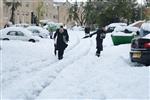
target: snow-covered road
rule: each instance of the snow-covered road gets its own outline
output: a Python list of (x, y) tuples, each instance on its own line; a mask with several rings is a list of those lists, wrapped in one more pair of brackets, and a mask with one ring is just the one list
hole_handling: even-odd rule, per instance
[(2, 80), (1, 79), (2, 86), (2, 90), (1, 92), (3, 100), (6, 99), (14, 100), (17, 99), (30, 100), (54, 99), (63, 98), (61, 99), (70, 98), (74, 98), (105, 99), (119, 98), (142, 99), (149, 99), (149, 78), (149, 67), (145, 67), (141, 65), (134, 67), (135, 65), (130, 62), (129, 55), (130, 46), (129, 44), (118, 46), (113, 46), (110, 36), (110, 34), (108, 34), (104, 42), (104, 50), (100, 58), (95, 57), (95, 37), (87, 39), (80, 39), (84, 36), (84, 32), (80, 31), (69, 31), (70, 39), (69, 45), (65, 52), (64, 59), (59, 61), (53, 53), (53, 40), (42, 40), (38, 43), (31, 43), (19, 41), (7, 41), (1, 42), (2, 46), (1, 55), (0, 61), (2, 62), (1, 72)]

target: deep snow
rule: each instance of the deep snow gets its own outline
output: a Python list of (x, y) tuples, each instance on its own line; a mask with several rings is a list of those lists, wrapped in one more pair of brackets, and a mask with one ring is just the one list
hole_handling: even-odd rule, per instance
[(1, 65), (1, 99), (15, 100), (17, 99), (22, 100), (33, 100), (56, 99), (98, 99), (102, 100), (115, 99), (131, 99), (148, 100), (150, 96), (149, 89), (150, 91), (149, 82), (150, 76), (149, 74), (150, 68), (142, 65), (131, 63), (129, 58), (130, 44), (127, 44), (114, 47), (109, 33), (104, 41), (104, 50), (102, 53), (100, 58), (95, 57), (95, 37), (84, 39), (81, 38), (85, 35), (83, 31), (69, 31), (70, 38), (69, 45), (65, 52), (64, 59), (59, 61), (53, 52), (53, 40), (47, 39), (43, 39), (37, 43), (32, 43), (20, 41), (1, 41), (2, 50), (0, 50), (1, 58), (0, 57)]

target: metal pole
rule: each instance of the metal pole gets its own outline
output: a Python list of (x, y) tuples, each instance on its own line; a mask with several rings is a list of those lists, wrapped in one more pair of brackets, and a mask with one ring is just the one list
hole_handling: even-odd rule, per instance
[(58, 24), (59, 22), (59, 5), (57, 5), (58, 17)]
[(142, 0), (141, 1), (141, 21), (143, 18), (143, 12), (142, 9), (143, 11), (142, 6)]

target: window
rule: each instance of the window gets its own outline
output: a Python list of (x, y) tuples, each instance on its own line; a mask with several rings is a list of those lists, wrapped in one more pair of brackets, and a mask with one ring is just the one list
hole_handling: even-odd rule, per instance
[(33, 33), (41, 33), (37, 30), (32, 30)]
[(16, 35), (16, 32), (15, 31), (11, 31), (7, 33), (7, 35), (14, 36)]
[(25, 3), (27, 4), (24, 6), (29, 7), (29, 3)]
[(23, 33), (19, 31), (17, 32), (15, 33), (17, 33), (16, 36), (24, 36), (24, 33)]

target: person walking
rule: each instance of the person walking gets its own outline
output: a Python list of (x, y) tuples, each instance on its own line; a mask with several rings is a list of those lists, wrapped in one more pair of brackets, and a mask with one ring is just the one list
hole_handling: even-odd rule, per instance
[(96, 34), (97, 35), (96, 38), (96, 50), (97, 48), (96, 52), (96, 56), (100, 57), (101, 50), (102, 52), (103, 50), (103, 39), (105, 38), (106, 34), (106, 32), (105, 27), (101, 27), (103, 28), (100, 28), (95, 32), (91, 34), (90, 33), (90, 37), (91, 37)]
[(90, 35), (90, 27), (88, 26), (86, 26), (84, 30), (85, 34), (85, 36)]
[(54, 46), (54, 50), (55, 56), (57, 51), (58, 51), (58, 58), (59, 60), (63, 59), (63, 56), (65, 48), (69, 45), (67, 44), (69, 40), (69, 36), (67, 30), (62, 27), (64, 26), (60, 26), (60, 28), (56, 30), (55, 34), (54, 35), (54, 39), (55, 41)]

